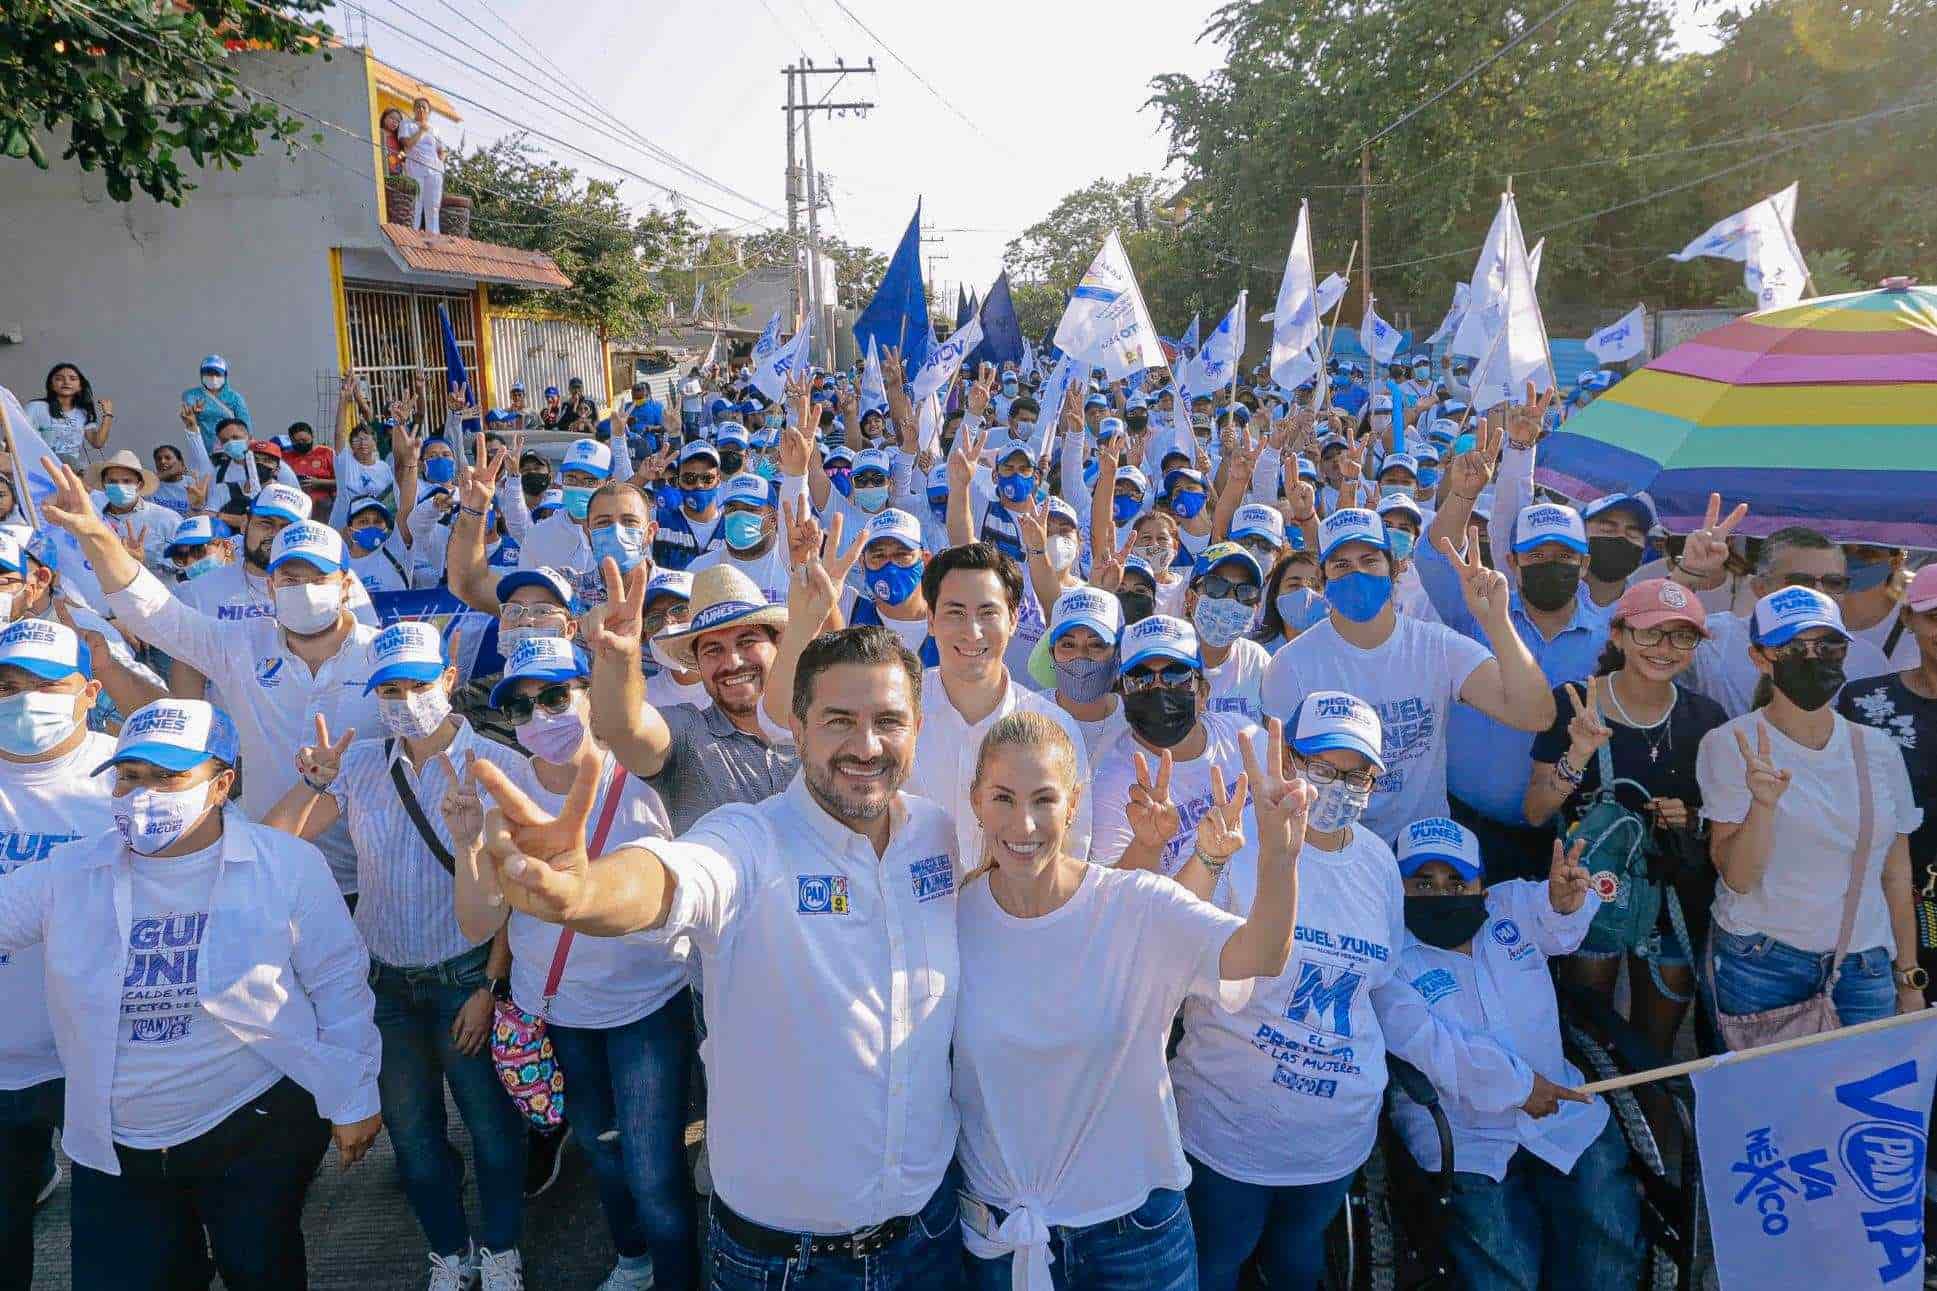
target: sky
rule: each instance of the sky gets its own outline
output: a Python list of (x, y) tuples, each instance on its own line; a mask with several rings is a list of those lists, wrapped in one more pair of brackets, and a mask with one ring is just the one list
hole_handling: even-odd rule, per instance
[[(356, 13), (339, 4), (328, 19), (395, 67), (486, 105), (459, 104), (465, 120), (443, 132), (470, 147), (530, 128), (564, 140), (539, 146), (584, 173), (621, 180), (628, 201), (665, 207), (670, 187), (702, 225), (739, 231), (785, 227), (784, 67), (804, 55), (820, 67), (874, 63), (876, 74), (808, 78), (827, 102), (870, 101), (879, 106), (865, 115), (815, 115), (814, 160), (823, 177), (822, 231), (891, 253), (920, 198), (928, 235), (923, 270), (948, 295), (959, 281), (983, 291), (999, 270), (1005, 245), (1068, 193), (1093, 181), (1166, 168), (1166, 141), (1157, 112), (1144, 106), (1153, 76), (1174, 72), (1200, 78), (1221, 63), (1221, 49), (1197, 37), (1219, 0), (1178, 0), (1137, 6), (1136, 22), (1121, 21), (1124, 10), (1083, 0), (982, 0), (967, 10), (875, 0), (359, 0)], [(1677, 34), (1684, 47), (1710, 46), (1714, 1), (1678, 0)], [(683, 173), (639, 142), (639, 135), (730, 190)]]

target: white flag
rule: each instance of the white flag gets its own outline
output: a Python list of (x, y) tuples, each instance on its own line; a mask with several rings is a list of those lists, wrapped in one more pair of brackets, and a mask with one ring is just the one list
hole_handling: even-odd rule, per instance
[(1033, 380), (1037, 374), (1038, 366), (1038, 356), (1032, 343), (1026, 335), (1023, 339), (1023, 350), (1022, 359), (1019, 370), (1019, 378), (1029, 380)]
[(932, 394), (919, 401), (918, 426), (918, 448), (929, 452), (938, 457), (942, 456), (940, 445), (940, 432), (942, 420), (938, 396)]
[(700, 366), (702, 371), (707, 371), (713, 368), (717, 360), (720, 338), (719, 334), (715, 333), (712, 337), (707, 351), (701, 362)]
[(752, 348), (750, 359), (751, 367), (756, 370), (777, 351), (782, 343), (780, 339), (781, 312), (777, 309), (773, 314)]
[(1471, 405), (1481, 413), (1501, 403), (1523, 399), (1529, 380), (1537, 393), (1553, 386), (1547, 338), (1536, 295), (1531, 267), (1512, 194), (1505, 194), (1502, 213), (1507, 224), (1502, 265), (1503, 288), (1498, 303), (1499, 327), (1487, 339), (1487, 347), (1471, 377)]
[(1614, 323), (1597, 331), (1585, 341), (1586, 348), (1603, 364), (1637, 358), (1645, 352), (1645, 306), (1637, 305), (1634, 309)]
[(1696, 1132), (1720, 1285), (1726, 1290), (1764, 1287), (1900, 1288), (1909, 1291), (1922, 1287), (1923, 1205), (1929, 1115), (1937, 1056), (1937, 1023), (1920, 1021), (1764, 1056), (1746, 1055), (1693, 1074)]
[(1706, 232), (1669, 258), (1680, 262), (1703, 256), (1744, 261), (1746, 287), (1757, 296), (1759, 309), (1779, 308), (1798, 302), (1806, 288), (1807, 270), (1793, 231), (1799, 184), (1794, 184), (1712, 225)]
[(71, 598), (77, 598), (101, 614), (106, 614), (105, 599), (91, 566), (84, 558), (77, 541), (65, 530), (42, 520), (39, 506), (56, 491), (55, 481), (42, 465), (42, 458), (58, 460), (31, 422), (13, 391), (0, 385), (0, 422), (4, 423), (14, 460), (12, 483), (25, 522), (42, 535), (52, 548), (63, 590)]
[(806, 318), (791, 340), (784, 346), (777, 346), (763, 359), (759, 356), (757, 343), (752, 376), (754, 385), (770, 400), (779, 401), (784, 397), (787, 380), (796, 372), (807, 372), (810, 368), (811, 318)]
[(1078, 284), (1059, 323), (1054, 338), (1056, 346), (1090, 366), (1102, 368), (1110, 380), (1118, 380), (1141, 368), (1166, 366), (1167, 359), (1117, 232), (1112, 231)]
[(703, 286), (696, 278), (692, 310), (692, 318), (698, 320), (703, 307)]
[(1359, 333), (1361, 343), (1368, 355), (1381, 364), (1390, 364), (1396, 355), (1403, 334), (1378, 316), (1375, 309), (1368, 309)]
[(983, 331), (979, 317), (972, 317), (966, 324), (930, 350), (912, 381), (912, 398), (921, 399), (942, 389), (955, 377), (967, 355), (982, 341)]
[(1537, 287), (1545, 241), (1543, 237), (1534, 246), (1528, 254), (1528, 258), (1531, 274)]
[(1071, 384), (1080, 379), (1077, 361), (1073, 355), (1065, 351), (1040, 389), (1038, 401), (1039, 438), (1035, 449), (1039, 463), (1046, 463), (1054, 444), (1063, 405)]
[(1308, 203), (1303, 201), (1272, 314), (1270, 369), (1274, 381), (1290, 390), (1317, 371), (1310, 354), (1320, 337), (1321, 324), (1310, 237)]
[(863, 411), (889, 406), (883, 373), (879, 361), (875, 338), (870, 334), (866, 353), (860, 391), (860, 403)]
[(1505, 264), (1509, 217), (1507, 196), (1503, 195), (1500, 208), (1490, 228), (1470, 283), (1470, 292), (1465, 312), (1454, 334), (1450, 349), (1453, 354), (1477, 359), (1484, 355), (1504, 318)]
[(1348, 289), (1350, 282), (1335, 271), (1328, 274), (1327, 278), (1319, 284), (1316, 290), (1317, 312), (1322, 315), (1332, 310)]
[(1248, 292), (1241, 291), (1236, 303), (1204, 342), (1193, 365), (1192, 390), (1213, 395), (1232, 384), (1240, 365), (1246, 340), (1245, 310)]
[(1431, 348), (1448, 339), (1458, 327), (1467, 310), (1470, 297), (1470, 286), (1465, 283), (1455, 283), (1453, 301), (1439, 326), (1424, 342), (1425, 348)]

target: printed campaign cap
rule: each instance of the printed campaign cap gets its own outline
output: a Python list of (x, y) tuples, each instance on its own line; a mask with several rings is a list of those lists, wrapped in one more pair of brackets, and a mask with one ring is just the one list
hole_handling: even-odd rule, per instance
[(1412, 497), (1404, 492), (1392, 492), (1381, 496), (1376, 503), (1374, 509), (1382, 520), (1386, 515), (1396, 512), (1401, 512), (1409, 515), (1423, 527), (1424, 523), (1424, 513)]
[(228, 372), (228, 366), (224, 358), (218, 354), (211, 354), (204, 357), (199, 368), (199, 372), (217, 372), (225, 374)]
[(1349, 542), (1365, 542), (1380, 550), (1389, 551), (1390, 546), (1384, 525), (1375, 511), (1362, 508), (1343, 508), (1328, 515), (1319, 525), (1319, 553), (1321, 561), (1327, 560), (1338, 547)]
[(1472, 832), (1448, 817), (1430, 817), (1412, 822), (1400, 834), (1397, 855), (1398, 868), (1402, 877), (1410, 877), (1427, 862), (1437, 861), (1447, 863), (1467, 882), (1483, 877), (1484, 870), (1477, 838)]
[(1093, 393), (1086, 397), (1084, 404), (1085, 411), (1091, 407), (1108, 408), (1108, 401), (1101, 393)]
[(921, 526), (917, 518), (904, 510), (889, 507), (869, 518), (861, 528), (859, 539), (864, 549), (869, 544), (883, 539), (897, 541), (909, 550), (918, 551), (923, 547)]
[(644, 603), (649, 606), (656, 597), (672, 596), (689, 602), (692, 596), (693, 576), (692, 571), (657, 568), (646, 586)]
[(1101, 441), (1126, 433), (1126, 424), (1123, 419), (1115, 416), (1106, 416), (1100, 420), (1096, 429), (1096, 438)]
[(1584, 555), (1588, 551), (1585, 532), (1580, 514), (1571, 507), (1548, 503), (1539, 503), (1522, 509), (1516, 518), (1513, 531), (1512, 550), (1518, 554), (1546, 543), (1558, 543)]
[(926, 492), (931, 495), (948, 492), (949, 486), (947, 467), (946, 463), (939, 463), (928, 471), (926, 479)]
[(1411, 450), (1413, 455), (1421, 467), (1429, 465), (1439, 465), (1441, 461), (1441, 455), (1438, 447), (1430, 443), (1417, 446)]
[(1390, 395), (1382, 393), (1374, 396), (1371, 401), (1371, 410), (1375, 413), (1390, 413), (1392, 409), (1392, 400)]
[(1132, 554), (1124, 559), (1124, 570), (1126, 576), (1131, 573), (1137, 573), (1150, 580), (1154, 587), (1157, 582), (1156, 570), (1147, 559), (1137, 554)]
[(571, 471), (582, 472), (601, 479), (609, 477), (612, 469), (612, 451), (610, 445), (593, 440), (577, 440), (570, 445), (559, 464), (559, 474)]
[(824, 465), (833, 466), (837, 461), (846, 463), (851, 466), (854, 459), (854, 453), (844, 445), (835, 445), (825, 450), (823, 457)]
[(564, 637), (534, 636), (520, 641), (507, 662), (501, 678), (492, 688), (489, 699), (492, 708), (500, 707), (512, 686), (520, 680), (562, 681), (590, 676), (590, 657), (585, 650)]
[(1937, 564), (1930, 564), (1917, 571), (1909, 583), (1904, 594), (1904, 602), (1913, 612), (1922, 613), (1937, 607)]
[(370, 654), (373, 670), (364, 687), (365, 695), (386, 682), (399, 680), (434, 681), (440, 677), (448, 666), (441, 634), (436, 625), (422, 621), (401, 621), (382, 629), (371, 643)]
[(1350, 447), (1350, 441), (1345, 437), (1336, 433), (1328, 433), (1319, 440), (1320, 459), (1335, 450), (1344, 450)]
[(1262, 503), (1247, 503), (1238, 507), (1232, 518), (1229, 533), (1233, 540), (1249, 537), (1265, 538), (1275, 546), (1282, 546), (1285, 540), (1285, 527), (1282, 513), (1274, 506)]
[(218, 540), (232, 537), (234, 532), (230, 526), (216, 517), (207, 515), (184, 517), (178, 524), (172, 538), (164, 548), (164, 554), (171, 554), (181, 548), (203, 546)]
[(1201, 488), (1206, 486), (1203, 473), (1193, 468), (1173, 468), (1163, 475), (1163, 493), (1167, 495), (1172, 493), (1179, 482), (1187, 482), (1195, 484)]
[(683, 446), (678, 454), (677, 463), (681, 467), (689, 461), (702, 456), (711, 459), (717, 467), (719, 463), (719, 454), (710, 442), (703, 440), (693, 440)]
[(886, 449), (869, 448), (858, 454), (854, 459), (853, 471), (856, 475), (866, 471), (879, 471), (886, 475), (891, 475), (894, 462), (894, 455)]
[(381, 511), (387, 521), (394, 518), (392, 510), (380, 497), (364, 495), (352, 499), (345, 512), (346, 518), (353, 518), (364, 511), (373, 510)]
[(277, 534), (272, 544), (268, 571), (272, 573), (289, 561), (300, 560), (325, 573), (334, 573), (347, 567), (347, 552), (344, 540), (337, 531), (329, 526), (306, 520), (290, 525)]
[(1021, 457), (1033, 465), (1038, 461), (1033, 442), (1021, 439), (1012, 439), (1009, 443), (1003, 446), (997, 451), (996, 460), (998, 464), (1005, 462), (1012, 458)]
[(1638, 582), (1627, 588), (1616, 604), (1611, 619), (1628, 627), (1645, 629), (1676, 621), (1687, 622), (1705, 637), (1710, 635), (1706, 625), (1706, 610), (1700, 599), (1669, 578), (1655, 578)]
[(1760, 599), (1755, 606), (1751, 621), (1751, 641), (1758, 645), (1774, 647), (1785, 644), (1803, 631), (1821, 627), (1830, 628), (1846, 640), (1850, 638), (1837, 605), (1831, 598), (1813, 588), (1795, 586), (1782, 588)]
[(1443, 448), (1455, 442), (1460, 432), (1460, 425), (1457, 419), (1443, 416), (1434, 418), (1430, 424), (1427, 432), (1429, 441)]
[(1382, 729), (1378, 715), (1366, 701), (1346, 692), (1322, 689), (1307, 695), (1296, 713), (1291, 743), (1296, 751), (1308, 756), (1331, 749), (1348, 749), (1367, 757), (1377, 771), (1385, 771), (1382, 755)]
[(1398, 452), (1386, 456), (1375, 472), (1375, 481), (1393, 470), (1405, 470), (1417, 477), (1419, 467), (1418, 459), (1411, 453)]
[(749, 440), (746, 428), (741, 423), (728, 421), (716, 426), (714, 436), (715, 445), (722, 448), (732, 445), (744, 448), (748, 446)]
[(576, 613), (580, 607), (576, 593), (574, 578), (566, 572), (555, 567), (542, 566), (512, 571), (500, 579), (495, 590), (495, 595), (500, 604), (508, 603), (510, 596), (520, 588), (528, 586), (540, 587), (551, 593), (568, 613)]
[(1127, 465), (1118, 467), (1114, 479), (1114, 483), (1129, 483), (1133, 485), (1140, 495), (1148, 493), (1148, 481), (1141, 469), (1133, 465)]
[(729, 479), (724, 486), (719, 499), (722, 506), (739, 505), (770, 509), (774, 504), (769, 484), (764, 478), (756, 474), (738, 474)]
[(1591, 392), (1600, 392), (1609, 389), (1615, 382), (1615, 376), (1610, 370), (1602, 369), (1583, 375), (1580, 384), (1582, 389)]
[(1300, 455), (1295, 458), (1295, 474), (1300, 479), (1316, 483), (1320, 478), (1320, 473), (1316, 464), (1308, 457)]
[(1650, 496), (1644, 492), (1634, 493), (1612, 493), (1604, 495), (1585, 505), (1581, 510), (1582, 521), (1586, 521), (1613, 510), (1624, 509), (1634, 513), (1641, 522), (1645, 532), (1652, 532), (1660, 527), (1657, 511)]
[(1263, 582), (1263, 571), (1256, 558), (1250, 551), (1233, 540), (1208, 545), (1194, 560), (1191, 577), (1193, 582), (1224, 564), (1236, 563), (1254, 576), (1261, 586)]
[(1219, 418), (1230, 417), (1239, 425), (1248, 425), (1251, 414), (1249, 408), (1242, 404), (1230, 404), (1220, 411)]
[(526, 387), (522, 381), (514, 381), (510, 387), (510, 393), (526, 393)]
[(1163, 615), (1153, 615), (1123, 628), (1119, 641), (1120, 662), (1119, 673), (1126, 675), (1140, 665), (1154, 659), (1167, 659), (1186, 664), (1201, 671), (1203, 665), (1197, 635), (1191, 624), (1181, 619)]
[(147, 761), (173, 772), (187, 771), (212, 758), (234, 767), (238, 761), (238, 738), (233, 723), (225, 713), (206, 701), (168, 698), (152, 702), (131, 714), (118, 734), (114, 755), (91, 770), (90, 775), (97, 775), (109, 767), (125, 761)]
[(272, 482), (262, 486), (249, 506), (249, 514), (279, 518), (294, 523), (309, 520), (312, 512), (311, 500), (301, 489), (278, 482)]
[(17, 667), (45, 680), (58, 680), (78, 673), (85, 678), (92, 678), (91, 651), (79, 635), (64, 624), (48, 620), (28, 618), (15, 621), (0, 633), (0, 667)]
[(1046, 518), (1062, 519), (1081, 530), (1081, 521), (1072, 505), (1060, 496), (1051, 495), (1046, 501)]
[(1049, 632), (1044, 639), (1052, 645), (1076, 626), (1088, 627), (1106, 642), (1115, 642), (1123, 629), (1123, 616), (1121, 606), (1115, 596), (1108, 592), (1085, 583), (1065, 591), (1057, 599), (1052, 608)]
[(564, 496), (561, 488), (548, 488), (541, 493), (538, 502), (530, 509), (534, 520), (562, 507), (564, 503)]

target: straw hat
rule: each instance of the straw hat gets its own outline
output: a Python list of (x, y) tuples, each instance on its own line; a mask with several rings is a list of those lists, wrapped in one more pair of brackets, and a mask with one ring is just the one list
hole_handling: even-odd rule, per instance
[(769, 604), (759, 586), (737, 569), (721, 563), (695, 573), (687, 623), (669, 625), (651, 639), (660, 654), (682, 671), (696, 671), (695, 647), (700, 636), (721, 629), (751, 624), (783, 630), (789, 621), (786, 606)]
[(108, 468), (119, 468), (136, 472), (141, 478), (139, 496), (146, 497), (152, 495), (159, 486), (158, 477), (129, 450), (123, 449), (103, 460), (90, 465), (87, 471), (86, 483), (89, 490), (99, 491), (103, 489), (102, 476)]

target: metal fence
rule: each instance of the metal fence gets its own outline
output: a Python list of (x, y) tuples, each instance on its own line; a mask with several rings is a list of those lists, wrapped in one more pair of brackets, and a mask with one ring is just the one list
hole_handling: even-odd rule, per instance
[(352, 371), (364, 380), (379, 416), (390, 404), (416, 388), (427, 427), (440, 428), (450, 407), (446, 364), (437, 307), (442, 304), (448, 311), (460, 355), (475, 384), (478, 378), (478, 326), (475, 295), (469, 292), (427, 289), (353, 280), (344, 285)]
[(513, 381), (523, 381), (530, 408), (542, 405), (542, 393), (546, 386), (555, 386), (563, 393), (572, 377), (583, 379), (588, 394), (604, 408), (610, 397), (603, 340), (596, 329), (579, 322), (493, 314), (489, 319), (493, 348), (494, 401), (506, 404)]

